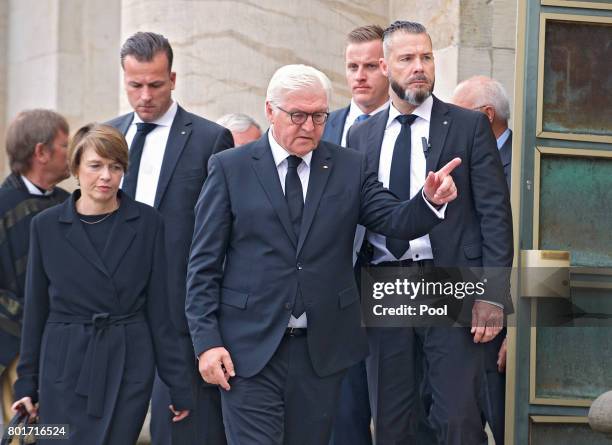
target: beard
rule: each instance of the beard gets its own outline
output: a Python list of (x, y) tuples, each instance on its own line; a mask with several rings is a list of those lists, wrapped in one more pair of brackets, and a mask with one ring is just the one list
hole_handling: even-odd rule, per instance
[[(422, 104), (432, 93), (434, 85), (434, 82), (431, 82), (431, 87), (426, 89), (421, 89), (411, 90), (402, 88), (402, 86), (389, 76), (389, 80), (391, 88), (396, 94), (400, 98), (405, 101), (414, 106), (418, 106)], [(429, 79), (424, 76), (416, 76), (410, 81), (419, 80), (423, 80), (428, 81)]]

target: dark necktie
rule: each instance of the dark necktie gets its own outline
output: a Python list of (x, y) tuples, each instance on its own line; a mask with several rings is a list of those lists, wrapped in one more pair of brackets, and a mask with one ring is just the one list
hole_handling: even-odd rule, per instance
[(138, 176), (142, 154), (147, 135), (154, 129), (158, 124), (141, 122), (140, 123), (136, 123), (137, 129), (136, 133), (132, 141), (129, 152), (129, 162), (128, 169), (124, 177), (122, 189), (128, 196), (135, 198)]
[(357, 124), (366, 120), (371, 116), (368, 114), (362, 114), (355, 119), (354, 124)]
[[(402, 125), (401, 130), (396, 140), (393, 153), (390, 173), (389, 188), (401, 201), (410, 200), (410, 170), (411, 148), (411, 131), (410, 127), (418, 116), (412, 115), (401, 115), (396, 118)], [(391, 238), (387, 238), (386, 243), (387, 249), (399, 260), (408, 249), (410, 245), (409, 241)]]
[[(287, 158), (288, 167), (285, 182), (285, 197), (287, 201), (292, 224), (296, 238), (299, 239), (300, 229), (304, 204), (303, 191), (301, 182), (297, 170), (302, 161), (300, 157), (292, 155)], [(305, 310), (303, 299), (298, 285), (298, 289), (292, 313), (295, 318), (299, 318)]]

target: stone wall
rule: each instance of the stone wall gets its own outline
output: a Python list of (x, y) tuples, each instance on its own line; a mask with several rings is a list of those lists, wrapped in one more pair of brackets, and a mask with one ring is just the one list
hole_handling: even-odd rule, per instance
[[(251, 115), (265, 128), (264, 100), (268, 79), (279, 66), (289, 63), (311, 64), (325, 72), (333, 82), (334, 92), (331, 109), (343, 106), (351, 99), (344, 78), (343, 55), (345, 34), (353, 28), (362, 24), (377, 23), (383, 26), (396, 19), (406, 19), (423, 22), (432, 36), (436, 60), (436, 95), (448, 100), (457, 82), (475, 74), (485, 74), (498, 78), (506, 87), (512, 100), (513, 91), (516, 0), (433, 0), (425, 4), (414, 0), (328, 0), (324, 1), (270, 0), (203, 1), (179, 0), (0, 0), (0, 135), (4, 141), (3, 126), (20, 110), (33, 107), (51, 107), (66, 115), (73, 129), (91, 120), (104, 120), (129, 109), (123, 90), (118, 54), (119, 48), (126, 37), (139, 30), (152, 30), (166, 35), (174, 46), (177, 77), (175, 98), (188, 109), (214, 120), (227, 112), (244, 112)], [(3, 149), (0, 158), (0, 172), (6, 169)]]

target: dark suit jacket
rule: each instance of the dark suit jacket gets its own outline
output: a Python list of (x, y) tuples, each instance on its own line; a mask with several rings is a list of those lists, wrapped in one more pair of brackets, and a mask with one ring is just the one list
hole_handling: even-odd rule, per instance
[(322, 140), (338, 145), (341, 145), (343, 131), (346, 119), (350, 109), (350, 106), (344, 108), (336, 110), (331, 112), (325, 125), (324, 131), (322, 136)]
[(266, 134), (261, 139), (238, 149), (232, 149), (211, 157), (208, 177), (196, 208), (196, 226), (188, 270), (187, 316), (196, 354), (218, 346), (225, 346), (232, 356), (238, 376), (251, 377), (263, 368), (277, 348), (288, 324), (298, 286), (302, 292), (308, 319), (308, 344), (314, 370), (323, 377), (349, 367), (363, 359), (367, 353), (366, 338), (360, 323), (359, 297), (353, 273), (352, 246), (356, 225), (360, 223), (379, 232), (407, 239), (423, 235), (440, 222), (421, 197), (401, 203), (377, 181), (376, 174), (368, 171), (363, 154), (322, 141), (313, 153), (299, 240), (294, 235), (286, 202)]
[(163, 223), (160, 215), (150, 207), (134, 201), (120, 192), (121, 203), (104, 252), (100, 255), (92, 245), (75, 210), (75, 201), (81, 193), (77, 189), (70, 200), (42, 212), (33, 219), (26, 283), (26, 297), (20, 362), (18, 368), (19, 379), (15, 385), (16, 398), (27, 396), (40, 400), (40, 422), (45, 423), (66, 423), (71, 425), (72, 443), (116, 443), (122, 429), (129, 429), (146, 414), (155, 368), (169, 386), (172, 400), (183, 408), (191, 408), (190, 374), (182, 362), (175, 329), (167, 316), (166, 258), (163, 240)]
[[(186, 111), (179, 105), (168, 139), (155, 198), (154, 206), (163, 215), (166, 228), (166, 249), (168, 257), (168, 276), (170, 291), (170, 315), (175, 326), (179, 331), (185, 334), (189, 332), (186, 322), (184, 310), (185, 302), (185, 277), (195, 218), (194, 207), (207, 175), (207, 164), (211, 155), (234, 145), (230, 131), (208, 120)], [(109, 121), (109, 124), (126, 134), (133, 119), (133, 112)]]
[(502, 164), (504, 173), (508, 187), (510, 190), (511, 182), (511, 170), (512, 148), (512, 132), (510, 129), (510, 134), (508, 138), (504, 144), (499, 150), (499, 154), (501, 159)]
[[(455, 157), (462, 158), (462, 164), (453, 171), (452, 175), (458, 190), (458, 198), (448, 205), (444, 221), (429, 232), (435, 265), (445, 267), (487, 267), (496, 278), (488, 281), (487, 292), (483, 299), (502, 303), (507, 313), (513, 309), (509, 293), (509, 282), (494, 275), (502, 271), (496, 268), (511, 267), (513, 258), (512, 227), (508, 188), (505, 183), (503, 171), (494, 136), (485, 115), (442, 102), (434, 97), (430, 126), (429, 142), (431, 147), (426, 160), (427, 171), (436, 171)], [(350, 129), (348, 136), (348, 146), (366, 154), (369, 167), (378, 173), (380, 153), (386, 124), (389, 114), (387, 110)]]

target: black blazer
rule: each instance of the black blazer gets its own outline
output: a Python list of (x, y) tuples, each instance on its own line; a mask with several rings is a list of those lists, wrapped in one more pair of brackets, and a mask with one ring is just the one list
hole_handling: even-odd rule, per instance
[[(505, 183), (504, 174), (495, 139), (488, 121), (483, 113), (467, 110), (441, 101), (434, 97), (431, 116), (429, 140), (430, 146), (426, 161), (427, 171), (436, 171), (455, 157), (462, 158), (462, 164), (453, 171), (452, 175), (458, 190), (458, 198), (447, 205), (446, 218), (429, 232), (435, 265), (445, 267), (490, 267), (490, 273), (495, 274), (502, 272), (496, 268), (511, 267), (513, 258), (512, 225), (508, 188)], [(385, 129), (389, 114), (389, 110), (379, 113), (357, 126), (352, 126), (347, 137), (348, 146), (366, 154), (369, 167), (378, 173), (380, 153)], [(483, 299), (503, 303), (506, 312), (511, 312), (513, 307), (509, 292), (509, 281), (505, 278), (489, 280), (489, 286), (500, 285), (488, 289)]]
[[(67, 202), (42, 212), (33, 219), (26, 282), (25, 308), (20, 362), (18, 366), (19, 378), (15, 385), (16, 398), (27, 396), (40, 400), (41, 423), (69, 423), (76, 436), (94, 438), (103, 442), (110, 430), (119, 431), (138, 421), (139, 407), (146, 413), (155, 367), (170, 389), (171, 398), (176, 407), (187, 408), (192, 404), (189, 382), (191, 374), (182, 362), (178, 336), (167, 315), (168, 310), (163, 220), (153, 208), (136, 202), (119, 191), (120, 203), (105, 251), (100, 256), (91, 243), (75, 210), (75, 201), (81, 195), (78, 189)], [(99, 422), (92, 422), (91, 418), (104, 418)]]
[(325, 125), (324, 131), (322, 136), (322, 140), (341, 146), (342, 136), (346, 119), (350, 109), (350, 106), (347, 107), (340, 109), (331, 112)]
[(360, 324), (360, 305), (352, 264), (352, 246), (356, 225), (360, 223), (379, 232), (407, 239), (422, 236), (440, 222), (421, 197), (402, 203), (378, 182), (375, 174), (367, 171), (364, 155), (321, 140), (312, 157), (309, 183), (299, 238), (294, 235), (286, 202), (266, 134), (258, 141), (212, 156), (209, 165), (209, 174), (196, 208), (196, 226), (188, 270), (188, 289), (186, 311), (196, 355), (213, 347), (224, 345), (232, 355), (237, 374), (246, 377), (254, 376), (263, 368), (277, 348), (289, 321), (298, 284), (303, 295), (308, 319), (308, 345), (314, 369), (320, 376), (332, 374), (362, 360), (367, 353), (366, 336)]
[[(211, 155), (234, 145), (230, 131), (208, 120), (186, 111), (179, 106), (173, 123), (171, 127), (163, 161), (155, 198), (154, 207), (163, 215), (166, 228), (166, 250), (168, 257), (168, 276), (170, 291), (170, 315), (175, 326), (182, 334), (189, 334), (184, 312), (185, 302), (185, 280), (189, 253), (195, 220), (194, 209), (197, 199), (207, 175), (207, 164)], [(112, 120), (108, 123), (126, 134), (133, 119), (133, 113), (129, 113)]]

